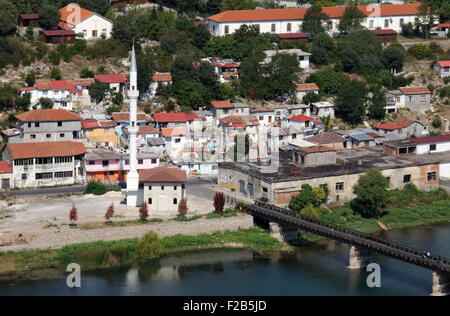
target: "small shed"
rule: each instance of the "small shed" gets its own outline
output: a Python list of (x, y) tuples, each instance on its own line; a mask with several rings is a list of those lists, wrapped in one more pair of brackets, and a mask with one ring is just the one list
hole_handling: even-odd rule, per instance
[(39, 14), (20, 14), (19, 17), (18, 22), (18, 26), (21, 27), (28, 27), (30, 26), (35, 27), (39, 27)]
[(308, 34), (300, 32), (298, 33), (286, 33), (276, 34), (276, 35), (280, 40), (281, 41), (295, 42), (308, 43), (310, 39)]
[(71, 44), (75, 43), (76, 39), (76, 34), (74, 31), (70, 30), (44, 30), (40, 33), (44, 35), (45, 41), (48, 44), (61, 44), (59, 43)]
[(383, 44), (385, 44), (398, 41), (397, 40), (397, 32), (391, 29), (387, 29), (383, 30), (374, 30), (372, 31), (378, 38)]
[(348, 138), (351, 140), (352, 144), (352, 148), (367, 148), (376, 146), (375, 139), (372, 137), (366, 134), (356, 134), (354, 135), (348, 135)]

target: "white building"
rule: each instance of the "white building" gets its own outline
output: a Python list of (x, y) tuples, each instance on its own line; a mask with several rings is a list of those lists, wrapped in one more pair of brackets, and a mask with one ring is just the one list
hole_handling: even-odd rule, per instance
[(267, 107), (262, 107), (264, 108), (259, 108), (250, 110), (251, 115), (255, 116), (258, 120), (260, 125), (263, 126), (270, 126), (274, 123), (275, 119), (275, 112), (273, 108)]
[(450, 76), (450, 60), (446, 60), (448, 61), (440, 61), (436, 62), (434, 66), (434, 70), (437, 75), (442, 78), (445, 77)]
[(267, 64), (271, 62), (274, 56), (278, 54), (283, 54), (294, 55), (296, 56), (299, 63), (300, 68), (304, 70), (309, 70), (310, 66), (309, 65), (310, 58), (312, 54), (305, 52), (300, 49), (286, 49), (282, 50), (268, 50), (263, 52), (266, 54), (266, 58), (264, 59), (263, 63)]
[(111, 38), (113, 22), (94, 12), (81, 8), (78, 4), (72, 3), (60, 9), (61, 18), (60, 19), (59, 27), (66, 30), (73, 30), (77, 34), (82, 34), (84, 39), (90, 40), (99, 39), (103, 37), (107, 39)]
[(304, 84), (297, 84), (296, 89), (296, 97), (298, 102), (302, 102), (303, 97), (309, 93), (313, 93), (317, 94), (319, 93), (319, 89), (315, 83), (306, 83)]
[(320, 117), (328, 117), (333, 118), (335, 117), (334, 110), (334, 104), (324, 101), (320, 102), (312, 103), (312, 114), (317, 116)]
[[(223, 36), (232, 34), (243, 25), (256, 25), (259, 29), (261, 33), (270, 33), (274, 34), (287, 33), (295, 33), (301, 31), (302, 21), (308, 8), (287, 8), (285, 9), (251, 10), (235, 10), (222, 12), (207, 19), (207, 25), (211, 33), (216, 36)], [(370, 30), (381, 29), (392, 29), (397, 32), (401, 32), (401, 25), (418, 21), (418, 13), (419, 3), (412, 4), (392, 5), (373, 5), (357, 6), (367, 17), (363, 23), (363, 26)], [(338, 32), (339, 19), (343, 14), (345, 10), (344, 6), (340, 7), (323, 7), (321, 11), (330, 16), (331, 24), (329, 32), (331, 33)]]
[(410, 138), (410, 139), (416, 146), (416, 151), (417, 155), (450, 151), (450, 135), (441, 135), (437, 136), (430, 136), (426, 137)]
[(152, 81), (150, 85), (149, 92), (150, 97), (155, 97), (157, 91), (160, 86), (167, 86), (172, 83), (172, 75), (169, 73), (155, 73), (152, 78)]
[(166, 145), (165, 147), (166, 151), (170, 158), (176, 161), (180, 159), (183, 155), (185, 147), (188, 141), (186, 127), (176, 127), (172, 128), (162, 128), (163, 139), (164, 139)]
[(388, 91), (386, 94), (387, 104), (386, 109), (386, 113), (398, 112), (398, 109), (403, 108), (407, 108), (412, 111), (419, 112), (423, 112), (430, 108), (431, 95), (431, 91), (427, 87), (423, 86), (424, 87), (401, 87), (397, 90)]
[(283, 128), (292, 127), (297, 130), (301, 132), (300, 133), (299, 135), (301, 139), (303, 139), (310, 136), (314, 136), (317, 132), (317, 129), (315, 124), (315, 120), (311, 117), (310, 117), (303, 115), (297, 115), (289, 118), (285, 118), (282, 126)]

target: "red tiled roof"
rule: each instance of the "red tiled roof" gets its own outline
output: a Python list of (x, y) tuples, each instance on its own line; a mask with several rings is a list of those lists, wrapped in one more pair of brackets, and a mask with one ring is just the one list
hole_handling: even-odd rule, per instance
[(62, 109), (45, 109), (41, 110), (35, 110), (26, 112), (16, 115), (17, 119), (23, 122), (44, 121), (81, 121), (82, 119), (81, 117), (69, 111)]
[(413, 120), (409, 120), (403, 117), (401, 117), (397, 118), (397, 119), (393, 121), (393, 123), (406, 127), (410, 126), (410, 125), (415, 122)]
[(439, 23), (437, 26), (437, 27), (442, 28), (450, 28), (450, 23)]
[(32, 91), (36, 90), (36, 87), (24, 87), (19, 89), (20, 92), (25, 91)]
[(342, 143), (347, 141), (347, 139), (333, 132), (327, 132), (325, 133), (324, 133), (309, 137), (304, 139), (306, 141), (316, 143), (325, 144)]
[(450, 135), (440, 135), (436, 136), (432, 136), (416, 138), (410, 138), (410, 141), (414, 142), (416, 144), (439, 143), (437, 142), (449, 142), (450, 140)]
[(76, 36), (76, 34), (74, 31), (70, 30), (43, 30), (42, 33), (46, 36), (48, 37), (53, 36)]
[(224, 109), (233, 108), (235, 107), (234, 104), (228, 101), (211, 101), (212, 106), (217, 109)]
[(155, 73), (152, 78), (153, 81), (156, 82), (168, 82), (172, 81), (172, 77), (171, 73)]
[[(115, 112), (117, 113), (112, 113), (113, 120), (117, 123), (118, 122), (126, 122), (130, 121), (130, 113), (128, 112)], [(140, 121), (148, 121), (146, 114), (142, 113), (138, 113), (137, 116), (137, 120)]]
[(11, 173), (12, 173), (12, 168), (10, 164), (6, 161), (2, 160), (1, 162), (0, 160), (0, 174)]
[(308, 34), (301, 32), (297, 33), (285, 33), (275, 34), (281, 39), (290, 39), (305, 38), (309, 38)]
[(397, 32), (391, 29), (386, 29), (382, 30), (372, 30), (372, 32), (376, 35), (396, 35), (397, 33)]
[(304, 84), (297, 84), (296, 91), (312, 91), (316, 90), (318, 91), (319, 89), (315, 83), (308, 83)]
[(448, 61), (438, 61), (438, 62), (440, 66), (440, 67), (444, 68), (445, 67), (450, 67), (450, 60), (446, 60)]
[(82, 142), (61, 141), (63, 142), (46, 142), (24, 143), (16, 143), (8, 144), (7, 147), (11, 154), (13, 160), (20, 159), (35, 158), (58, 157), (64, 157), (81, 155), (86, 153), (86, 150)]
[(389, 130), (395, 130), (404, 128), (404, 126), (398, 124), (392, 123), (385, 123), (377, 125), (374, 127), (378, 129)]
[(182, 112), (178, 112), (174, 113), (153, 113), (153, 117), (155, 122), (160, 123), (184, 123), (188, 121), (188, 118), (186, 113)]
[(98, 121), (101, 128), (113, 128), (117, 125), (116, 124), (114, 121), (110, 120), (107, 120), (103, 121)]
[(249, 115), (245, 116), (231, 115), (218, 120), (227, 126), (237, 128), (235, 127), (243, 128), (247, 126), (251, 126), (258, 125), (259, 123), (258, 119), (256, 117)]
[[(291, 20), (303, 20), (308, 8), (287, 8), (285, 9), (250, 10), (235, 10), (227, 11), (208, 17), (208, 20), (219, 22), (234, 22), (257, 21), (268, 21)], [(416, 15), (418, 14), (419, 3), (412, 3), (414, 4), (392, 5), (380, 5), (378, 14), (381, 16)], [(338, 18), (342, 16), (345, 10), (344, 5), (339, 7), (323, 7), (322, 12), (327, 14), (331, 18)], [(357, 6), (362, 13), (367, 16), (374, 13), (374, 9), (373, 6)]]
[(405, 94), (407, 95), (426, 94), (431, 94), (430, 90), (426, 87), (400, 87), (399, 90)]
[(158, 168), (149, 169), (143, 170), (139, 170), (139, 182), (156, 182), (173, 183), (186, 182), (187, 180), (186, 172), (184, 170), (173, 168), (160, 167)]
[(296, 115), (298, 116), (294, 116), (290, 118), (290, 120), (295, 121), (303, 122), (310, 121), (314, 121), (314, 119), (310, 117), (303, 115)]
[(95, 14), (95, 12), (90, 11), (86, 9), (80, 7), (76, 4), (69, 4), (64, 7), (60, 9), (60, 14), (61, 14), (59, 26), (65, 29), (71, 29), (82, 21)]
[(301, 151), (299, 152), (310, 153), (323, 152), (336, 151), (333, 148), (322, 145), (320, 146), (315, 146), (303, 147), (299, 147), (295, 148), (295, 151)]
[[(149, 126), (140, 126), (138, 130), (138, 134), (160, 134), (160, 131), (157, 129), (153, 127)], [(124, 133), (129, 134), (128, 129), (126, 128), (124, 128)]]
[(109, 83), (126, 83), (128, 80), (128, 75), (126, 74), (102, 74), (100, 75), (95, 75), (94, 79), (95, 78), (103, 83), (111, 84)]
[(176, 127), (174, 128), (162, 128), (162, 131), (163, 137), (168, 138), (170, 138), (174, 136), (182, 136), (186, 135), (186, 128), (184, 127)]
[(21, 14), (19, 15), (22, 20), (35, 20), (39, 19), (39, 14)]
[(97, 120), (84, 120), (82, 121), (81, 121), (83, 130), (84, 129), (87, 129), (100, 128), (100, 125)]

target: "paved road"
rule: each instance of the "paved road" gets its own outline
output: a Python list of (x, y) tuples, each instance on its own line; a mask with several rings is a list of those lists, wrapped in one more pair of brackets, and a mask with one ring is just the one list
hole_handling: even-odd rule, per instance
[(53, 195), (71, 193), (81, 193), (85, 191), (85, 186), (80, 185), (80, 186), (61, 187), (59, 188), (49, 188), (27, 189), (23, 189), (14, 191), (10, 191), (11, 195), (22, 196), (41, 195), (45, 196), (49, 195)]

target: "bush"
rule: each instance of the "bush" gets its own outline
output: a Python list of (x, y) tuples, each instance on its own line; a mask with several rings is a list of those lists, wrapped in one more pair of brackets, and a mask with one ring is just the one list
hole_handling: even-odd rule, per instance
[(148, 207), (146, 202), (143, 202), (139, 210), (139, 216), (141, 221), (146, 221), (149, 215), (148, 214)]
[(436, 128), (440, 128), (442, 124), (441, 120), (439, 116), (435, 116), (432, 122), (432, 124), (433, 128), (438, 129)]
[(88, 194), (101, 195), (105, 194), (108, 190), (108, 188), (104, 184), (97, 180), (97, 181), (92, 180), (90, 181), (89, 181), (85, 191), (84, 194)]
[(431, 52), (429, 48), (425, 45), (421, 44), (414, 44), (409, 48), (407, 52), (411, 55), (420, 60), (421, 59), (427, 58), (431, 56)]
[(225, 198), (223, 193), (221, 192), (217, 192), (214, 197), (214, 204), (215, 212), (221, 214), (219, 213), (223, 213), (225, 202)]
[(308, 204), (307, 206), (300, 211), (300, 215), (301, 213), (302, 215), (314, 218), (319, 218), (319, 215), (317, 211), (313, 206), (312, 204)]
[(149, 232), (139, 239), (137, 243), (137, 250), (140, 258), (144, 260), (155, 258), (160, 258), (163, 248), (162, 244), (158, 236), (155, 232)]

